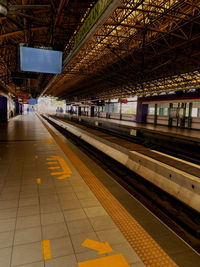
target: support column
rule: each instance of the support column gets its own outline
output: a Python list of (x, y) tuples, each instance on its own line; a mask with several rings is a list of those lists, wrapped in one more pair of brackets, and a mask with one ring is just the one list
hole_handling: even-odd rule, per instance
[(3, 96), (0, 96), (0, 122), (7, 122), (8, 118), (7, 117), (7, 111), (8, 113), (7, 108), (7, 98)]
[(180, 126), (181, 128), (185, 128), (185, 119), (186, 107), (186, 103), (182, 103), (181, 106), (181, 108), (183, 111), (182, 117), (180, 117)]
[(168, 115), (169, 117), (168, 122), (168, 126), (171, 127), (172, 127), (173, 117), (172, 118), (172, 113), (173, 103), (170, 103), (169, 106), (169, 111)]
[(142, 104), (142, 101), (140, 100), (138, 100), (137, 105), (137, 111), (136, 118), (136, 122), (141, 123), (146, 123), (146, 119), (148, 110), (148, 104)]
[(193, 103), (191, 103), (193, 102), (189, 103), (189, 110), (188, 123), (188, 128), (191, 128), (192, 124), (192, 109)]
[(98, 106), (98, 116), (96, 117), (100, 117), (100, 106)]
[(19, 103), (17, 98), (15, 101), (15, 115), (19, 115), (20, 113), (20, 108)]
[(81, 108), (82, 107), (78, 106), (78, 114), (76, 115), (81, 116)]
[(94, 106), (91, 106), (90, 109), (90, 116), (93, 117), (94, 117)]
[(110, 102), (106, 103), (106, 118), (109, 119), (110, 117)]
[(120, 120), (122, 120), (122, 103), (120, 101)]
[(157, 114), (158, 106), (159, 105), (155, 104), (154, 118), (154, 125), (157, 125)]

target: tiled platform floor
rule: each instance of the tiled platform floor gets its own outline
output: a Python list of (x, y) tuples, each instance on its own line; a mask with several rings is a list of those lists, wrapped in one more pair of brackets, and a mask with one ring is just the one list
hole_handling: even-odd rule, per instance
[[(105, 171), (75, 145), (69, 141), (53, 127), (49, 127), (53, 129), (54, 134), (53, 135), (58, 141), (65, 153), (76, 154), (77, 160), (74, 156), (70, 159), (79, 171), (86, 182), (88, 182), (93, 174), (97, 177), (96, 179), (100, 181), (108, 190), (121, 204), (144, 229), (163, 250), (178, 266), (185, 267), (199, 267), (200, 255), (196, 252), (180, 238), (165, 225), (138, 201), (134, 198), (124, 189)], [(146, 250), (147, 254), (145, 255), (143, 249), (144, 245), (143, 242), (148, 246), (147, 242), (144, 238), (140, 238), (141, 242), (137, 242), (134, 233), (132, 236), (132, 230), (136, 228), (128, 223), (129, 227), (124, 231), (121, 226), (127, 223), (127, 218), (122, 216), (119, 222), (118, 218), (116, 222), (120, 228), (128, 238), (129, 242), (136, 248), (137, 253), (141, 256), (143, 261), (149, 266), (171, 266), (172, 263), (165, 263), (166, 256), (160, 254), (160, 252), (153, 253), (154, 247), (153, 242), (148, 238), (152, 246)], [(108, 210), (109, 210), (108, 206), (114, 206), (101, 201), (101, 204)], [(97, 188), (97, 183), (93, 178), (93, 183)], [(99, 195), (98, 190), (95, 190), (95, 195)], [(85, 163), (86, 168), (82, 166), (81, 162)], [(113, 218), (113, 212), (108, 212)], [(197, 243), (195, 247), (199, 247)], [(79, 158), (82, 161), (79, 163)], [(61, 144), (62, 142), (67, 146)], [(73, 151), (73, 153), (69, 151)]]
[[(82, 179), (79, 174), (58, 146), (52, 139), (48, 132), (39, 120), (33, 113), (29, 115), (17, 117), (2, 128), (0, 134), (0, 249), (0, 267), (18, 266), (31, 267), (75, 267), (80, 262), (94, 259), (108, 255), (119, 253), (123, 254), (130, 266), (140, 267), (144, 265), (141, 260), (120, 232), (96, 198)], [(71, 177), (63, 180), (58, 180), (56, 175), (51, 175), (51, 173), (60, 170), (49, 170), (47, 165), (48, 159), (51, 155), (62, 157), (65, 161), (72, 171)], [(96, 251), (80, 245), (88, 238), (97, 241), (109, 243), (114, 252), (101, 255)], [(51, 259), (44, 261), (44, 257), (42, 249), (42, 240), (50, 240), (51, 255)], [(41, 178), (41, 184), (37, 184), (37, 178)]]

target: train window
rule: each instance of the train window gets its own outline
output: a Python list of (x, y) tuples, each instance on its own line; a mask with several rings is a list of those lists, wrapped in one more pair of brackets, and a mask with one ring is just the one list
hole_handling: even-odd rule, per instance
[(193, 102), (192, 105), (192, 117), (200, 117), (200, 102)]
[(192, 108), (192, 117), (200, 117), (200, 108)]
[(168, 116), (169, 114), (169, 103), (160, 103), (162, 104), (158, 104), (157, 107), (157, 115), (164, 116)]
[(155, 109), (156, 108), (149, 108), (148, 111), (148, 115), (154, 115)]
[(198, 117), (198, 108), (192, 108), (192, 117)]
[(163, 110), (163, 114), (164, 116), (168, 116), (169, 114), (169, 108), (164, 108)]
[(137, 106), (137, 102), (130, 102), (126, 103), (122, 103), (122, 114), (136, 114)]
[(120, 109), (120, 104), (118, 103), (110, 103), (109, 106), (109, 113), (119, 113)]
[(185, 112), (185, 117), (189, 117), (189, 107), (186, 107)]

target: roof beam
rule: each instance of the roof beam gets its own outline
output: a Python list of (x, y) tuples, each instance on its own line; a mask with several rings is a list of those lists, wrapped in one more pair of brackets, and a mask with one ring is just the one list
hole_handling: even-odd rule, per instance
[(69, 0), (61, 0), (59, 6), (56, 16), (55, 23), (54, 21), (54, 26), (56, 26), (60, 18), (60, 16), (63, 10), (63, 7), (68, 4)]
[[(58, 10), (56, 10), (58, 11), (54, 10), (56, 14), (55, 16), (55, 20), (53, 24), (53, 27), (51, 29), (51, 35), (49, 43), (52, 44), (53, 40), (53, 37), (54, 31), (56, 27), (56, 26), (61, 19), (61, 14), (64, 8), (64, 6), (68, 4), (69, 0), (61, 0), (59, 6)], [(52, 1), (53, 3), (53, 0)], [(55, 5), (54, 6), (55, 8)]]
[[(28, 27), (27, 20), (24, 16), (23, 20), (24, 24), (24, 39), (27, 44), (29, 41)], [(27, 4), (27, 0), (22, 0), (22, 5), (26, 5)]]
[[(24, 30), (20, 30), (18, 31), (13, 32), (2, 34), (0, 36), (0, 40), (4, 38), (10, 37), (11, 36), (18, 35), (24, 33)], [(50, 27), (44, 26), (42, 27), (38, 27), (32, 28), (29, 30), (33, 31), (46, 30)]]
[[(81, 48), (96, 32), (99, 28), (99, 27), (103, 25), (113, 11), (121, 4), (122, 0), (113, 0), (107, 8), (101, 15), (96, 22), (91, 28), (84, 38), (83, 39), (78, 45), (67, 58), (65, 58), (63, 65), (64, 68), (78, 52)], [(41, 93), (40, 96), (44, 95), (56, 79), (57, 77), (57, 75), (55, 75)], [(144, 1), (142, 0), (141, 0), (142, 2)]]
[[(120, 26), (128, 28), (133, 28), (137, 29), (150, 31), (155, 32), (161, 33), (164, 34), (170, 34), (182, 39), (186, 40), (188, 39), (187, 36), (178, 35), (178, 34), (163, 30), (162, 30), (158, 28), (149, 27), (147, 24), (147, 26), (141, 25), (136, 25), (126, 24), (122, 23), (121, 25), (120, 23)], [(114, 26), (117, 24), (113, 23), (108, 23), (104, 25), (112, 26)]]
[(54, 11), (56, 14), (56, 9), (55, 5), (54, 0), (51, 0), (51, 3)]

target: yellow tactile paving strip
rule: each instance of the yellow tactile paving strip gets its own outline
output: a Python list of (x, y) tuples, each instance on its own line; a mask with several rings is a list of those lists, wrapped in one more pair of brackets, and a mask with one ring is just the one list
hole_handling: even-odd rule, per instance
[(96, 177), (87, 167), (72, 151), (46, 124), (41, 120), (52, 136), (67, 156), (78, 171), (91, 190), (96, 196), (104, 208), (108, 213), (130, 244), (142, 260), (146, 266), (155, 267), (153, 266), (161, 267), (178, 266), (164, 251), (142, 227), (126, 210), (119, 202), (103, 185)]

